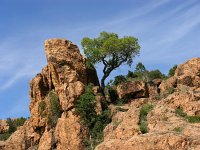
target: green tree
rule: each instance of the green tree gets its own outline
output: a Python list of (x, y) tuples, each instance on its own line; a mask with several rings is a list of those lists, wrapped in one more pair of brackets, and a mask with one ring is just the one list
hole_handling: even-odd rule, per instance
[(134, 57), (139, 54), (140, 47), (138, 43), (138, 39), (134, 37), (130, 36), (126, 36), (122, 38), (119, 38), (118, 34), (115, 33), (101, 32), (99, 37), (92, 39), (87, 37), (83, 38), (81, 44), (83, 48), (85, 54), (88, 60), (91, 64), (103, 63), (104, 67), (103, 68), (103, 76), (101, 80), (101, 85), (104, 92), (106, 78), (110, 75), (111, 72), (123, 64), (127, 64), (127, 65), (131, 66)]
[(159, 71), (161, 70), (156, 69), (156, 70), (149, 71), (148, 73), (148, 77), (150, 80), (157, 79), (163, 79), (167, 77)]
[(170, 77), (174, 76), (175, 72), (177, 68), (177, 65), (174, 65), (169, 71), (168, 76)]
[(113, 84), (114, 85), (116, 86), (122, 83), (127, 81), (127, 78), (126, 77), (122, 75), (119, 75), (115, 77)]
[(6, 120), (9, 126), (9, 128), (8, 133), (12, 133), (16, 131), (17, 128), (14, 123), (12, 119), (11, 118), (7, 118), (7, 120)]
[(143, 73), (146, 72), (146, 69), (144, 65), (140, 62), (136, 65), (135, 72), (139, 72)]
[(144, 78), (146, 81), (147, 77), (147, 74), (148, 72), (145, 67), (140, 61), (136, 66), (135, 70), (135, 74), (139, 77), (137, 78)]

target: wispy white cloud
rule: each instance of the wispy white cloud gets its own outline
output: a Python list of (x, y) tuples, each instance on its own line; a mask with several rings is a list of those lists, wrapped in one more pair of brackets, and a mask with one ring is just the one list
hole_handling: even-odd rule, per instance
[(139, 7), (135, 10), (130, 11), (130, 10), (127, 12), (122, 13), (124, 14), (117, 14), (117, 16), (114, 16), (116, 17), (112, 19), (102, 26), (101, 27), (101, 28), (105, 28), (110, 26), (114, 26), (119, 24), (123, 24), (128, 21), (131, 20), (136, 19), (134, 18), (142, 17), (142, 16), (147, 14), (159, 7), (167, 3), (168, 2), (170, 1), (168, 0), (163, 0), (161, 1), (152, 1), (141, 7)]
[(197, 26), (200, 22), (200, 16), (198, 15), (196, 15), (200, 13), (200, 5), (197, 5), (179, 16), (173, 18), (173, 23), (171, 20), (171, 25), (169, 24), (170, 27), (167, 32), (162, 38), (159, 42), (161, 46), (164, 43), (175, 42), (175, 41), (180, 39), (185, 36)]
[(35, 75), (37, 71), (32, 67), (31, 67), (27, 65), (23, 68), (22, 68), (14, 73), (14, 74), (9, 77), (11, 78), (9, 78), (5, 81), (2, 83), (1, 82), (0, 91), (1, 91), (5, 90), (12, 86), (22, 78), (29, 78), (34, 76), (34, 73)]

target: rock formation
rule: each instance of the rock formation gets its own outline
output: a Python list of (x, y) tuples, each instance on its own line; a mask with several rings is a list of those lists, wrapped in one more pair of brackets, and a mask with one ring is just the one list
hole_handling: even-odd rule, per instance
[[(200, 120), (198, 120), (195, 124), (193, 118), (200, 119), (200, 88), (199, 82), (200, 80), (199, 76), (200, 68), (200, 58), (195, 58), (190, 60), (183, 64), (179, 65), (176, 71), (175, 76), (163, 81), (157, 85), (161, 93), (156, 97), (152, 96), (145, 98), (136, 98), (128, 104), (121, 106), (110, 106), (113, 113), (112, 121), (104, 130), (104, 141), (96, 147), (96, 150), (119, 150), (123, 149), (130, 150), (153, 150), (151, 149), (168, 150), (172, 149), (175, 150), (200, 150)], [(139, 122), (140, 118), (140, 113), (141, 107), (145, 104), (153, 104), (153, 109), (147, 116), (146, 124), (147, 124), (148, 133), (144, 134), (141, 133), (140, 128)], [(169, 89), (175, 89), (169, 94)]]
[(87, 132), (83, 125), (81, 124), (79, 116), (76, 115), (75, 110), (75, 104), (80, 95), (84, 92), (84, 88), (86, 84), (92, 83), (98, 86), (99, 84), (98, 78), (96, 72), (96, 70), (87, 68), (85, 63), (86, 59), (80, 54), (78, 47), (71, 42), (64, 39), (51, 39), (45, 41), (45, 49), (48, 65), (42, 69), (42, 72), (38, 74), (31, 80), (30, 85), (30, 119), (25, 122), (24, 126), (19, 128), (4, 144), (5, 145), (1, 144), (2, 149), (9, 150), (23, 150), (27, 149), (32, 150), (32, 149), (47, 150), (55, 149), (62, 150), (83, 150), (84, 148), (83, 141), (85, 137)]
[[(104, 130), (104, 138), (103, 142), (96, 146), (95, 150), (150, 150), (154, 149), (165, 150), (199, 150), (200, 148), (200, 58), (194, 58), (178, 66), (174, 76), (166, 80), (156, 79), (147, 83), (143, 81), (135, 81), (123, 83), (117, 87), (117, 91), (119, 98), (129, 98), (129, 103), (119, 106), (115, 105), (110, 102), (109, 108), (112, 114), (112, 122), (107, 125)], [(61, 150), (85, 150), (84, 141), (88, 134), (88, 129), (84, 127), (80, 119), (75, 110), (75, 106), (78, 99), (84, 92), (85, 86), (91, 83), (94, 85), (93, 92), (96, 99), (96, 111), (99, 115), (103, 110), (101, 103), (103, 96), (99, 93), (100, 91), (98, 78), (95, 70), (86, 68), (86, 59), (80, 53), (78, 47), (71, 42), (64, 39), (50, 39), (45, 42), (45, 49), (48, 65), (42, 69), (41, 73), (37, 74), (30, 82), (30, 119), (25, 122), (23, 126), (19, 127), (11, 136), (8, 140), (4, 142), (0, 141), (0, 150), (50, 150), (54, 149)], [(142, 109), (145, 104), (151, 105), (152, 109), (146, 114), (145, 119), (141, 121), (142, 114)], [(0, 133), (4, 133), (8, 129), (5, 121), (0, 121)], [(142, 131), (141, 123), (145, 123), (146, 127), (146, 132)]]
[(131, 97), (138, 98), (147, 97), (147, 93), (148, 95), (146, 88), (146, 83), (142, 81), (143, 82), (137, 81), (133, 81), (131, 82), (127, 82), (122, 84), (118, 86), (117, 87), (117, 92), (120, 99), (128, 97), (130, 98)]
[(9, 126), (7, 122), (5, 121), (7, 120), (0, 120), (0, 134), (3, 133), (7, 132), (9, 130)]

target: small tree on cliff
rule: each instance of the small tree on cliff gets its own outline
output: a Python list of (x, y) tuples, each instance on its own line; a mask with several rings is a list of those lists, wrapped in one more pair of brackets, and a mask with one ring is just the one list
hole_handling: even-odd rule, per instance
[(88, 60), (91, 64), (103, 63), (104, 67), (103, 68), (103, 76), (101, 80), (101, 84), (103, 91), (105, 87), (105, 79), (109, 76), (111, 72), (123, 64), (127, 64), (127, 65), (131, 66), (134, 57), (139, 54), (140, 47), (138, 43), (138, 39), (134, 37), (128, 36), (122, 37), (124, 38), (119, 38), (118, 34), (115, 33), (101, 32), (99, 37), (92, 39), (87, 37), (83, 38), (81, 43), (85, 54)]

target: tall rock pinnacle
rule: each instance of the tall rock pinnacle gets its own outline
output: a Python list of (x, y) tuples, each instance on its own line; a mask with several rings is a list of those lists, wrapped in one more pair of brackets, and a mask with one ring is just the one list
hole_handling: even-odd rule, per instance
[(19, 128), (6, 142), (2, 149), (10, 150), (13, 149), (19, 150), (32, 149), (36, 148), (40, 150), (48, 150), (56, 148), (56, 149), (61, 150), (67, 149), (80, 150), (84, 149), (83, 141), (86, 135), (86, 130), (82, 124), (81, 124), (79, 116), (76, 115), (75, 110), (75, 106), (76, 102), (80, 96), (84, 91), (86, 85), (90, 83), (97, 85), (99, 84), (98, 78), (95, 69), (90, 69), (86, 67), (86, 60), (81, 54), (77, 46), (71, 42), (67, 40), (63, 39), (50, 39), (45, 41), (45, 49), (47, 60), (48, 65), (42, 69), (41, 73), (37, 74), (30, 82), (30, 119), (26, 121), (23, 127)]

